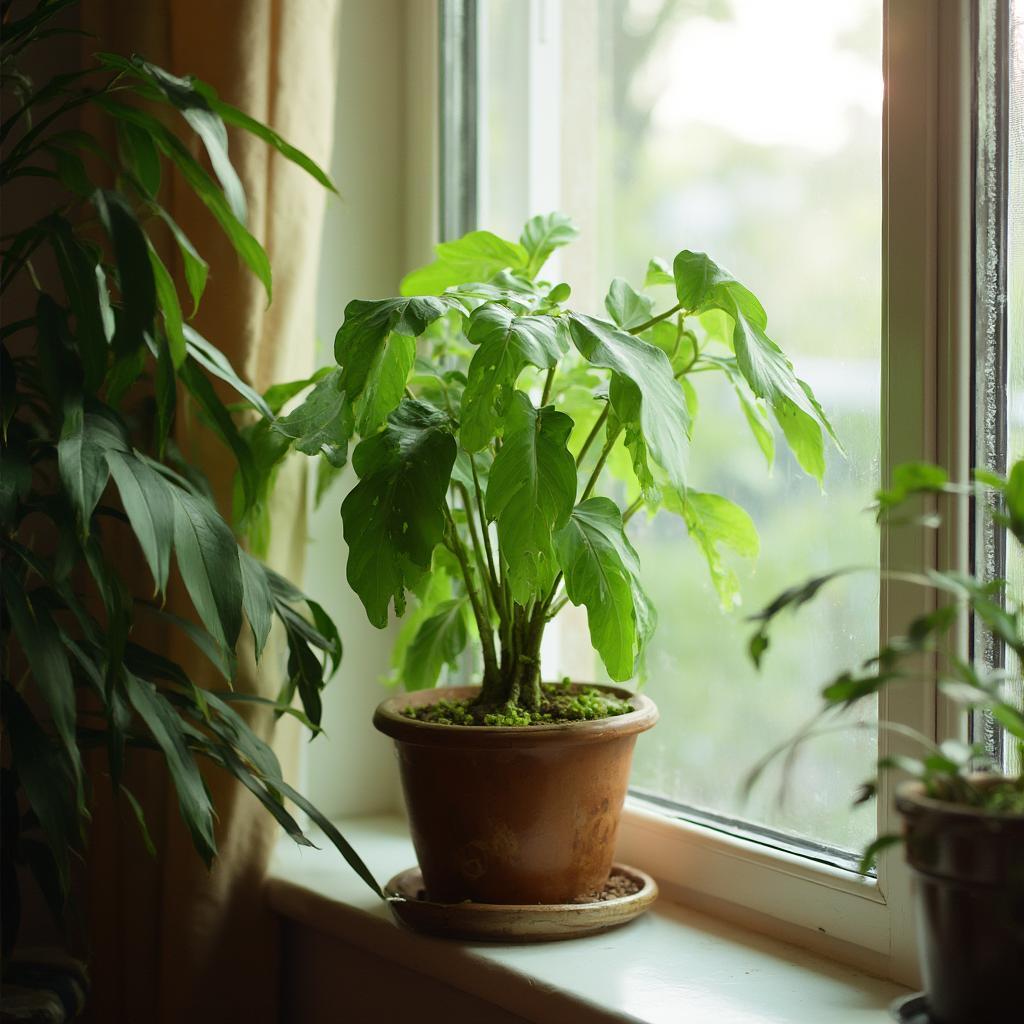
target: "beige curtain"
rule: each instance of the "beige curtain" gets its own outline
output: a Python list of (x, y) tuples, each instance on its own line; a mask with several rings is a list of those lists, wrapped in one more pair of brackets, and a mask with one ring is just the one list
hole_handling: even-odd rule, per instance
[[(193, 850), (160, 760), (136, 754), (130, 782), (144, 806), (159, 853), (155, 861), (146, 854), (130, 811), (109, 801), (108, 787), (96, 784), (97, 805), (85, 873), (94, 993), (89, 1016), (106, 1024), (277, 1021), (278, 958), (275, 923), (265, 905), (261, 884), (279, 829), (254, 798), (230, 779), (212, 772), (207, 776), (218, 815), (219, 858), (209, 874)], [(326, 168), (332, 151), (340, 0), (89, 0), (82, 5), (82, 25), (99, 40), (89, 47), (141, 54), (177, 74), (192, 73), (212, 84), (222, 97), (274, 128)], [(315, 293), (322, 221), (327, 195), (321, 187), (259, 140), (234, 132), (230, 152), (245, 186), (249, 202), (249, 228), (267, 249), (273, 269), (273, 303), (268, 309), (261, 285), (239, 261), (203, 207), (177, 183), (165, 184), (164, 202), (212, 268), (196, 325), (257, 388), (307, 375), (313, 367)], [(305, 491), (301, 461), (282, 472), (274, 501), (279, 511), (269, 562), (292, 579), (300, 578), (304, 547)], [(179, 410), (178, 442), (209, 475), (224, 509), (229, 509), (232, 457)], [(239, 688), (274, 696), (281, 683), (282, 660), (270, 651), (257, 669), (245, 656), (248, 635), (243, 631)], [(179, 637), (165, 639), (169, 652), (206, 685), (219, 685), (208, 665)], [(297, 735), (263, 717), (251, 721), (272, 740), (287, 769), (297, 749)]]

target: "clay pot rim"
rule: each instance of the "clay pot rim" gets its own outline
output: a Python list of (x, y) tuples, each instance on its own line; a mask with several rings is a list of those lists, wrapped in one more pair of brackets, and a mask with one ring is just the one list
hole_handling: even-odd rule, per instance
[[(1024, 822), (1024, 815), (1007, 811), (994, 811), (959, 803), (941, 800), (928, 796), (925, 792), (924, 783), (912, 779), (901, 782), (896, 791), (896, 804), (899, 811), (905, 814), (927, 814), (947, 817), (964, 821), (971, 818), (989, 821)], [(1017, 777), (991, 773), (974, 773), (967, 777), (974, 784), (989, 785)]]
[(408, 706), (434, 703), (440, 700), (457, 700), (472, 696), (480, 690), (475, 686), (444, 687), (418, 691), (389, 698), (379, 704), (373, 716), (373, 725), (381, 732), (400, 742), (421, 745), (456, 747), (524, 747), (554, 744), (582, 744), (629, 736), (651, 729), (658, 719), (658, 708), (650, 698), (613, 685), (599, 684), (572, 684), (576, 686), (592, 686), (630, 702), (635, 709), (625, 714), (597, 720), (515, 727), (449, 725), (416, 721), (402, 714), (401, 710)]

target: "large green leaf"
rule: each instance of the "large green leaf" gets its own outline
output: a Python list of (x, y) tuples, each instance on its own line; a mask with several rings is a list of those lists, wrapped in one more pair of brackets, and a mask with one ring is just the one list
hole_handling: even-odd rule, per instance
[(189, 749), (184, 724), (169, 702), (157, 690), (155, 686), (126, 672), (126, 687), (129, 701), (162, 751), (177, 794), (180, 811), (193, 839), (193, 843), (207, 865), (211, 864), (216, 852), (213, 828), (213, 808), (199, 769)]
[(461, 308), (453, 298), (427, 296), (406, 298), (389, 298), (381, 300), (354, 300), (346, 306), (344, 320), (336, 335), (334, 346), (335, 360), (342, 369), (341, 389), (347, 393), (349, 402), (354, 403), (362, 394), (389, 334), (393, 332), (411, 338), (419, 337), (429, 325), (451, 310)]
[(631, 677), (655, 626), (655, 612), (639, 583), (639, 559), (624, 532), (621, 513), (610, 499), (594, 496), (574, 508), (567, 525), (557, 532), (554, 539), (559, 561), (565, 576), (566, 593), (573, 604), (586, 606), (591, 640), (613, 680), (625, 680)]
[(249, 384), (240, 377), (224, 354), (215, 346), (190, 326), (186, 324), (183, 328), (188, 354), (212, 374), (227, 383), (265, 417), (273, 420), (274, 414), (262, 396)]
[(445, 663), (456, 668), (458, 659), (468, 641), (467, 616), (467, 599), (461, 598), (442, 602), (436, 609), (434, 613), (421, 624), (409, 648), (405, 659), (402, 680), (407, 690), (418, 690), (434, 686)]
[(526, 276), (532, 279), (540, 270), (555, 249), (570, 243), (578, 236), (579, 230), (569, 217), (558, 212), (535, 216), (526, 223), (519, 241), (528, 256), (528, 262), (525, 269)]
[(360, 480), (343, 502), (341, 511), (348, 550), (347, 580), (364, 604), (369, 620), (380, 629), (387, 625), (389, 604), (394, 600), (396, 614), (401, 615), (405, 606), (405, 591), (430, 567), (432, 552), (443, 536), (445, 498), (457, 449), (448, 415), (427, 404), (407, 398), (389, 417), (387, 428), (357, 446), (352, 461)]
[(487, 282), (505, 269), (525, 271), (530, 263), (530, 256), (522, 245), (505, 240), (488, 231), (471, 231), (457, 240), (438, 244), (435, 248), (436, 258), (431, 264), (411, 272), (402, 281), (400, 290), (403, 296), (419, 296), (440, 295), (446, 288), (470, 282)]
[(573, 313), (569, 320), (571, 337), (578, 350), (592, 364), (613, 371), (612, 409), (627, 428), (632, 425), (637, 436), (630, 439), (636, 447), (640, 439), (668, 476), (670, 483), (680, 489), (685, 489), (686, 444), (691, 423), (684, 393), (674, 376), (668, 356), (655, 345), (621, 331), (609, 323)]
[(180, 489), (172, 488), (174, 503), (174, 544), (177, 563), (193, 604), (208, 632), (223, 647), (230, 650), (234, 648), (241, 626), (243, 591), (237, 544), (230, 530), (211, 505)]
[(559, 321), (549, 316), (517, 316), (504, 306), (496, 303), (486, 303), (476, 309), (470, 317), (468, 339), (478, 346), (468, 368), (468, 382), (463, 396), (460, 436), (461, 446), (468, 452), (476, 452), (490, 443), (508, 406), (518, 376), (527, 364), (546, 369), (555, 366), (565, 350), (562, 328)]
[(183, 331), (183, 316), (175, 285), (169, 272), (153, 247), (147, 240), (147, 246), (155, 284), (158, 302), (162, 313), (167, 337), (170, 347), (170, 351), (175, 368), (180, 367), (186, 358), (186, 343)]
[(731, 273), (718, 265), (705, 254), (684, 250), (677, 254), (673, 262), (673, 273), (677, 296), (681, 306), (688, 312), (696, 314), (712, 308), (722, 309), (731, 314), (738, 307), (745, 317), (762, 329), (767, 326), (767, 316), (759, 300), (733, 277)]
[(163, 207), (152, 203), (152, 207), (168, 227), (178, 246), (181, 256), (186, 282), (192, 301), (193, 306), (191, 315), (195, 315), (205, 288), (209, 270), (208, 264), (200, 255), (184, 232)]
[(143, 461), (126, 452), (107, 451), (107, 463), (121, 497), (121, 501), (153, 577), (157, 590), (162, 593), (166, 587), (174, 535), (174, 486)]
[(45, 602), (26, 592), (21, 583), (7, 568), (0, 567), (0, 581), (13, 632), (20, 644), (31, 670), (33, 683), (43, 697), (50, 711), (55, 729), (74, 772), (79, 805), (83, 807), (82, 766), (75, 733), (76, 721), (76, 695), (69, 661), (57, 627)]
[(136, 125), (129, 122), (121, 122), (116, 126), (121, 159), (136, 181), (151, 198), (158, 194), (162, 173), (160, 157), (152, 138), (148, 133)]
[(144, 332), (150, 329), (156, 310), (157, 296), (153, 273), (148, 254), (148, 243), (132, 208), (120, 193), (109, 190), (97, 190), (93, 196), (93, 202), (102, 223), (112, 241), (120, 291), (121, 311), (113, 341), (115, 351), (122, 354), (139, 349), (144, 343)]
[(125, 449), (125, 443), (106, 418), (85, 413), (81, 397), (65, 401), (63, 426), (57, 448), (59, 471), (62, 483), (69, 495), (76, 512), (83, 535), (88, 533), (91, 516), (108, 480), (108, 470), (105, 452), (109, 449)]
[(348, 443), (354, 429), (352, 407), (342, 385), (344, 373), (342, 369), (334, 369), (319, 381), (298, 407), (274, 423), (274, 431), (294, 440), (295, 449), (306, 454), (315, 455), (322, 452), (332, 465), (342, 467), (347, 459)]
[(728, 547), (743, 558), (756, 558), (759, 552), (759, 538), (753, 521), (745, 510), (722, 496), (690, 489), (684, 495), (672, 489), (666, 489), (661, 496), (666, 508), (680, 515), (686, 523), (690, 535), (698, 545), (707, 562), (712, 581), (724, 608), (728, 609), (739, 603), (739, 582), (734, 571), (723, 562), (720, 547)]
[(525, 605), (532, 595), (549, 589), (558, 571), (552, 540), (553, 532), (565, 526), (575, 503), (577, 484), (576, 463), (566, 445), (573, 425), (569, 417), (549, 406), (537, 411), (524, 393), (516, 391), (506, 419), (504, 441), (494, 460), (487, 485), (486, 510), (488, 519), (496, 521), (500, 553), (515, 600)]

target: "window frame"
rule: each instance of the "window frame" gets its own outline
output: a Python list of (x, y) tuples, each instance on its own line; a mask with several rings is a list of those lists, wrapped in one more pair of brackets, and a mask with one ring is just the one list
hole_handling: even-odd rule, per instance
[[(944, 465), (956, 478), (965, 479), (972, 460), (973, 170), (972, 118), (976, 0), (885, 0), (883, 12), (885, 96), (883, 112), (882, 327), (882, 476), (900, 462), (923, 459)], [(672, 898), (911, 985), (919, 984), (909, 871), (899, 847), (883, 850), (875, 878), (773, 846), (768, 840), (693, 821), (634, 796), (626, 800), (618, 856), (652, 873)], [(957, 500), (940, 529), (882, 527), (881, 565), (885, 569), (959, 568), (966, 571), (970, 563), (970, 520), (964, 500)], [(938, 740), (966, 734), (967, 718), (928, 683), (881, 692), (878, 719), (902, 723)], [(559, 3), (530, 0), (529, 146), (543, 145), (543, 125), (556, 105), (545, 100), (541, 55), (560, 41)], [(882, 578), (879, 633), (882, 644), (935, 605), (930, 592)], [(444, 131), (444, 112), (467, 107), (450, 92), (454, 86), (474, 89), (473, 106), (486, 109), (476, 94), (476, 75), (442, 75), (439, 103), (441, 166), (452, 168), (459, 157), (453, 146), (472, 146), (473, 166), (477, 166), (477, 142), (461, 123), (458, 131)], [(892, 796), (896, 780), (887, 772), (877, 800), (879, 833), (900, 831)], [(552, 179), (561, 172), (530, 158), (528, 192), (532, 205), (551, 193)], [(477, 0), (437, 0), (441, 23), (465, 25), (477, 12)], [(448, 225), (443, 209), (457, 203), (464, 216), (470, 205), (454, 193), (458, 176), (448, 173), (438, 219)], [(879, 756), (905, 751), (906, 739), (880, 730)], [(965, 621), (957, 634), (966, 655), (969, 631)], [(446, 68), (450, 54), (439, 53), (439, 65)]]

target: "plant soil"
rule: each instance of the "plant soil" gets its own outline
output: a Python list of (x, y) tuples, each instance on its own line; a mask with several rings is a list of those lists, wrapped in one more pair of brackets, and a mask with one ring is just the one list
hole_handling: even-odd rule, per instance
[[(635, 879), (613, 869), (608, 881), (600, 891), (574, 898), (573, 903), (583, 905), (598, 902), (605, 902), (634, 895), (642, 889), (642, 884)], [(425, 888), (420, 888), (415, 895), (418, 901), (429, 901)]]
[(567, 683), (541, 685), (541, 700), (535, 710), (514, 705), (486, 705), (470, 699), (453, 701), (441, 700), (434, 704), (408, 707), (402, 713), (415, 720), (432, 724), (507, 727), (522, 727), (596, 720), (625, 714), (633, 710), (631, 703), (592, 687), (577, 688)]

